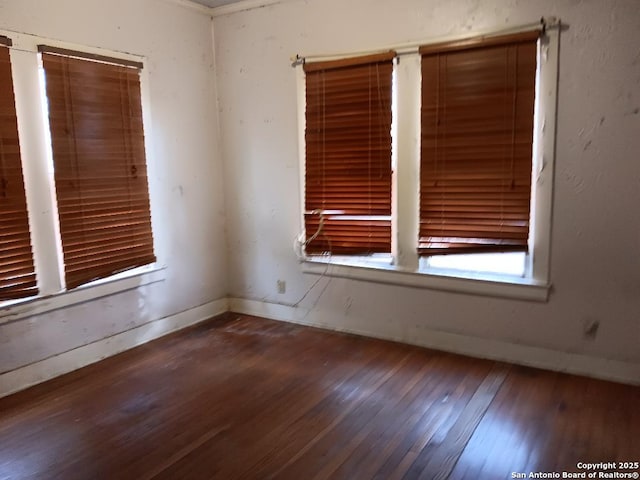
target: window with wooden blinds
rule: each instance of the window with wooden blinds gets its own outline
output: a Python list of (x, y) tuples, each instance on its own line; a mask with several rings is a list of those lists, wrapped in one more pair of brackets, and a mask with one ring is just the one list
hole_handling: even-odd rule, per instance
[(67, 289), (126, 270), (155, 262), (151, 225), (140, 88), (139, 65), (127, 62), (123, 64), (105, 63), (117, 60), (104, 57), (76, 58), (87, 55), (66, 51), (61, 54), (56, 49), (40, 46), (45, 74), (54, 167), (54, 174)]
[(420, 207), (419, 255), (486, 252), (527, 251), (528, 245), (531, 191), (532, 157), (538, 31), (495, 37), (481, 38), (424, 47), (419, 50), (422, 55), (422, 79)]
[(0, 37), (0, 225), (0, 301), (30, 297), (38, 294), (32, 250), (19, 142), (9, 48), (11, 41), (5, 37)]
[(316, 254), (330, 252), (334, 254), (367, 254), (391, 251), (391, 122), (392, 76), (394, 51), (382, 54), (334, 61), (305, 64), (306, 82), (306, 127), (305, 134), (306, 150), (305, 205), (306, 254)]

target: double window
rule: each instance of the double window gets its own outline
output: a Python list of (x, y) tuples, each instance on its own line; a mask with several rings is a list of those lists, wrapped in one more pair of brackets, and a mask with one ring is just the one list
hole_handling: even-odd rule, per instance
[[(514, 34), (487, 36), (422, 46), (411, 52), (392, 52), (329, 61), (303, 62), (305, 97), (304, 245), (307, 258), (330, 254), (337, 262), (340, 256), (383, 257), (407, 271), (477, 270), (533, 278), (534, 254), (544, 262), (548, 255), (548, 244), (541, 233), (550, 229), (549, 185), (537, 191), (535, 177), (553, 154), (553, 138), (543, 137), (545, 121), (553, 128), (555, 105), (546, 105), (546, 119), (540, 119), (543, 89), (555, 101), (554, 71), (545, 64), (546, 73), (541, 82), (541, 51), (547, 63), (549, 40), (538, 28)], [(546, 273), (540, 266), (538, 280), (547, 283)]]
[[(9, 300), (69, 290), (96, 280), (108, 278), (117, 273), (155, 262), (145, 153), (140, 78), (142, 64), (134, 61), (38, 44), (37, 52), (17, 51), (20, 74), (39, 81), (42, 104), (40, 124), (46, 128), (44, 153), (49, 159), (30, 158), (31, 165), (23, 157), (19, 146), (38, 141), (34, 138), (23, 138), (22, 133), (30, 131), (25, 125), (35, 119), (22, 119), (23, 127), (18, 129), (21, 118), (17, 115), (12, 74), (11, 40), (3, 37), (0, 52), (0, 113), (2, 120), (0, 135), (0, 215), (2, 222), (0, 265), (0, 300)], [(23, 178), (33, 180), (31, 200), (28, 195)], [(49, 189), (38, 190), (44, 184), (35, 185), (42, 177), (49, 180)], [(33, 205), (46, 206), (45, 217), (34, 211)], [(40, 251), (32, 249), (32, 245), (42, 245)]]

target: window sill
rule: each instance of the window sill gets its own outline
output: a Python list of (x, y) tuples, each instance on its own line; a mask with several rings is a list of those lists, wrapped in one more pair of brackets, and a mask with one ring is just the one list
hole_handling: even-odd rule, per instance
[(550, 289), (550, 285), (528, 278), (485, 274), (448, 270), (436, 270), (422, 271), (408, 270), (377, 260), (367, 262), (362, 257), (351, 259), (334, 257), (328, 262), (324, 259), (315, 259), (307, 258), (302, 263), (302, 271), (305, 273), (370, 282), (460, 293), (475, 295), (496, 297), (543, 302), (547, 302)]
[(95, 281), (72, 290), (15, 301), (0, 305), (0, 325), (18, 320), (23, 318), (37, 315), (119, 293), (143, 286), (163, 281), (165, 277), (165, 268), (152, 265), (114, 275), (108, 278)]

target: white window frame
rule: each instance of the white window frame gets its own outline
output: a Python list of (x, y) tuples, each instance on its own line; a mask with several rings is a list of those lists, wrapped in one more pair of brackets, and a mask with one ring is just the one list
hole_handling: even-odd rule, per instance
[(21, 156), (35, 269), (39, 292), (37, 296), (21, 299), (0, 302), (0, 324), (70, 306), (164, 280), (165, 276), (164, 255), (157, 236), (159, 229), (153, 207), (158, 188), (151, 152), (151, 120), (147, 69), (142, 69), (140, 74), (143, 120), (154, 248), (157, 259), (155, 263), (127, 271), (68, 290), (64, 289), (64, 273), (55, 187), (50, 166), (52, 154), (50, 140), (47, 135), (49, 127), (43, 108), (44, 101), (40, 75), (41, 59), (37, 46), (42, 44), (94, 54), (120, 58), (144, 63), (144, 57), (121, 52), (63, 42), (34, 35), (0, 29), (0, 34), (12, 39), (10, 53)]
[[(473, 272), (450, 269), (421, 268), (417, 250), (419, 223), (420, 117), (421, 89), (421, 57), (416, 46), (395, 48), (399, 56), (394, 71), (397, 94), (394, 99), (396, 134), (394, 138), (395, 168), (392, 181), (392, 253), (385, 261), (379, 257), (307, 256), (301, 260), (302, 271), (306, 273), (420, 288), (535, 301), (547, 301), (550, 289), (550, 253), (554, 174), (560, 22), (555, 19), (548, 19), (545, 35), (539, 40), (532, 173), (531, 217), (529, 252), (526, 257), (525, 275), (521, 276)], [(303, 214), (305, 189), (305, 79), (303, 69), (297, 67), (298, 119), (299, 130), (301, 227), (304, 228)], [(467, 38), (467, 35), (421, 43), (425, 44)], [(477, 32), (477, 36), (504, 32)]]

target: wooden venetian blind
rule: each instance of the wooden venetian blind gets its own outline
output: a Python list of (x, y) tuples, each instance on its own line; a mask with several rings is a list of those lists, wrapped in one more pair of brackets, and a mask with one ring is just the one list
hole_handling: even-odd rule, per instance
[(8, 47), (12, 43), (5, 37), (0, 37), (0, 226), (0, 301), (34, 296), (38, 294), (32, 251), (19, 143), (10, 56)]
[(141, 104), (139, 65), (106, 63), (117, 60), (104, 57), (74, 58), (84, 54), (41, 47), (43, 64), (45, 72), (54, 165), (54, 172), (67, 288), (73, 288), (93, 280), (107, 277), (115, 273), (155, 262), (152, 236)]
[(422, 122), (419, 253), (423, 255), (527, 250), (529, 230), (537, 43), (539, 31), (497, 37), (481, 38), (420, 48), (422, 56)]
[[(306, 82), (306, 129), (305, 226), (307, 238), (306, 253), (365, 254), (391, 251), (391, 112), (393, 52), (381, 54), (343, 60), (305, 64)], [(323, 227), (317, 236), (321, 219), (322, 211)]]

